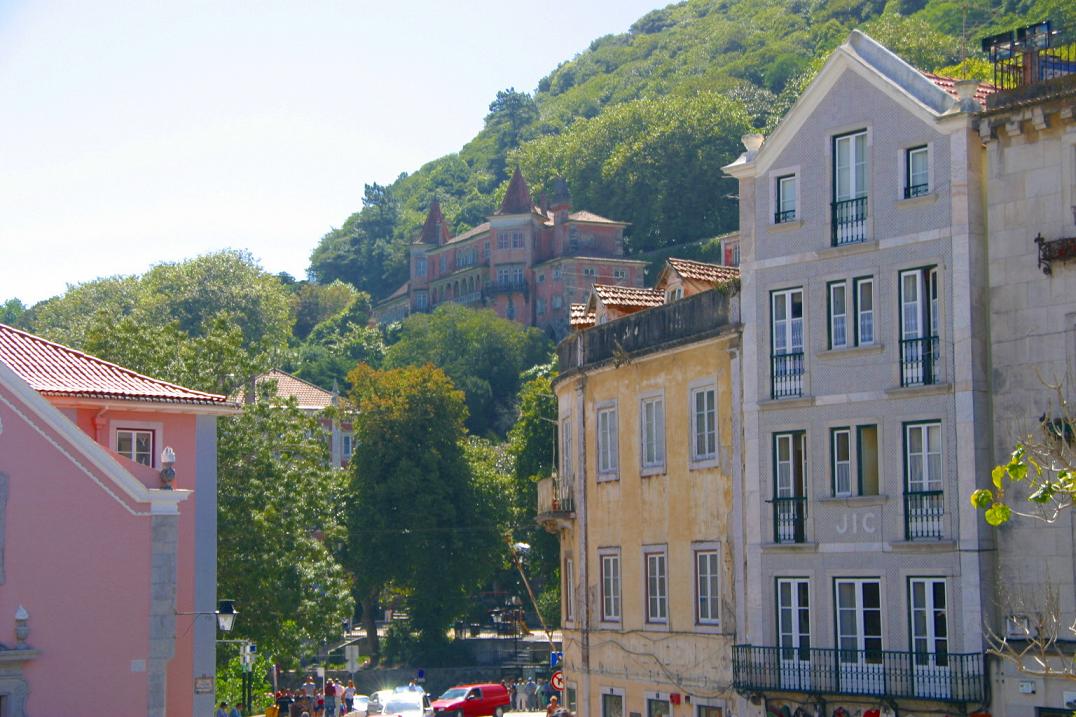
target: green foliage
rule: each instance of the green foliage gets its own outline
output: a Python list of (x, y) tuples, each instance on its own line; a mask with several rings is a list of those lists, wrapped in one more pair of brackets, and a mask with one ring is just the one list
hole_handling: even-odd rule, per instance
[(341, 623), (353, 613), (349, 579), (334, 556), (345, 544), (342, 510), (346, 473), (330, 468), (327, 447), (318, 421), (301, 413), (293, 400), (283, 401), (270, 396), (269, 389), (260, 387), (259, 401), (244, 406), (242, 414), (220, 422), (218, 510), (218, 593), (235, 599), (242, 615), (235, 624), (235, 635), (258, 642), (261, 651), (287, 664), (316, 651), (324, 642), (338, 635)]
[(549, 339), (538, 329), (524, 327), (513, 321), (502, 319), (490, 310), (477, 311), (455, 304), (443, 304), (430, 314), (413, 314), (402, 323), (398, 340), (386, 350), (385, 365), (390, 368), (431, 364), (442, 369), (465, 395), (469, 414), (467, 425), (471, 432), (480, 435), (494, 434), (503, 435), (515, 419), (513, 401), (520, 385), (520, 372), (547, 358), (552, 348)]
[(26, 313), (28, 309), (22, 301), (13, 297), (0, 305), (0, 323), (18, 327), (22, 318)]
[[(1047, 456), (1043, 455), (1042, 444), (1018, 443), (1007, 463), (995, 466), (991, 474), (992, 489), (984, 488), (975, 490), (969, 498), (974, 509), (984, 512), (984, 518), (989, 525), (997, 527), (1010, 521), (1017, 513), (1007, 499), (1014, 488), (1018, 489), (1029, 508), (1042, 507), (1048, 508), (1047, 513), (1037, 513), (1050, 521), (1060, 510), (1070, 508), (1076, 501), (1076, 467), (1064, 442), (1072, 437), (1070, 422), (1067, 434), (1047, 438), (1053, 445), (1048, 445)], [(1045, 425), (1047, 432), (1051, 431), (1051, 426)]]
[[(484, 511), (495, 498), (485, 494), (466, 459), (462, 441), (467, 410), (463, 395), (440, 369), (428, 365), (380, 371), (361, 364), (349, 376), (352, 386), (351, 398), (356, 408), (353, 430), (359, 449), (354, 456), (346, 506), (348, 530), (346, 562), (366, 595), (378, 595), (391, 584), (404, 593), (412, 627), (425, 645), (445, 642), (447, 627), (468, 609), (468, 596), (496, 566), (500, 540), (495, 515)], [(364, 608), (373, 601), (364, 598)]]
[[(229, 705), (240, 704), (243, 698), (242, 685), (242, 667), (240, 657), (236, 654), (218, 667), (216, 674), (216, 703), (226, 701)], [(252, 714), (262, 714), (265, 708), (274, 703), (272, 696), (272, 685), (269, 677), (272, 665), (267, 657), (259, 653), (255, 656), (251, 674), (252, 678)], [(230, 654), (237, 646), (230, 645), (218, 647), (218, 654)]]
[(537, 595), (537, 608), (546, 626), (551, 630), (560, 628), (561, 606), (561, 592), (559, 574), (559, 570), (555, 570), (552, 579), (548, 580), (542, 592)]
[(317, 324), (338, 317), (357, 303), (361, 304), (367, 317), (369, 316), (369, 296), (364, 294), (360, 302), (360, 293), (351, 285), (339, 280), (326, 284), (303, 282), (295, 283), (288, 287), (293, 291), (293, 303), (295, 319), (293, 334), (297, 339), (305, 339)]

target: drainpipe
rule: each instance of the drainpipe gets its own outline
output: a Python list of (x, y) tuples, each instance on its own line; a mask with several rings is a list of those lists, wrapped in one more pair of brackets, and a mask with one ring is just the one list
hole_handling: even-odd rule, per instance
[(581, 369), (576, 399), (579, 410), (577, 453), (583, 457), (576, 479), (576, 494), (579, 498), (576, 508), (577, 519), (581, 522), (578, 532), (580, 538), (578, 546), (581, 578), (584, 598), (583, 611), (583, 622), (581, 636), (581, 659), (584, 678), (582, 682), (582, 709), (577, 705), (577, 714), (587, 714), (590, 709), (590, 689), (591, 685), (590, 660), (591, 602), (589, 598), (589, 552), (587, 499), (585, 407), (586, 374)]

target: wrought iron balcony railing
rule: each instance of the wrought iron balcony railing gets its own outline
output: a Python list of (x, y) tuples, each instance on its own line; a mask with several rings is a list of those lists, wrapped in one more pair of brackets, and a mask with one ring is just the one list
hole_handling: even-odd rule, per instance
[(921, 184), (911, 185), (904, 187), (904, 198), (907, 199), (918, 197), (928, 194), (929, 190), (929, 186), (926, 182)]
[(805, 370), (804, 355), (802, 351), (794, 353), (776, 354), (771, 357), (771, 399), (803, 396), (803, 377)]
[(492, 282), (487, 282), (483, 289), (483, 295), (488, 296), (504, 293), (522, 293), (526, 294), (528, 291), (528, 284), (526, 279), (511, 279), (509, 280), (499, 280)]
[(832, 212), (832, 246), (838, 246), (862, 242), (866, 240), (867, 196), (857, 198), (833, 202), (831, 206)]
[(807, 499), (803, 497), (781, 497), (772, 499), (773, 508), (774, 538), (774, 543), (805, 543), (805, 522), (807, 510)]
[(901, 386), (928, 385), (938, 383), (939, 338), (934, 336), (920, 338), (904, 339), (900, 341), (901, 381)]
[(779, 211), (775, 212), (774, 221), (775, 224), (780, 224), (790, 222), (796, 219), (796, 209), (788, 209), (790, 210)]
[(553, 476), (541, 479), (538, 483), (538, 511), (539, 516), (546, 514), (570, 514), (574, 512), (574, 495), (572, 481), (558, 476)]
[(1053, 27), (1049, 20), (1040, 23), (1007, 31), (982, 39), (982, 51), (987, 54), (994, 70), (993, 85), (1001, 91), (988, 98), (988, 108), (1003, 105), (1012, 100), (1007, 91), (1017, 90), (1052, 81), (1076, 73), (1076, 39), (1070, 28), (1066, 30)]
[(738, 645), (733, 647), (733, 686), (738, 690), (754, 692), (782, 691), (826, 695), (840, 695), (931, 700), (953, 703), (983, 703), (986, 697), (984, 654), (980, 653), (960, 654), (881, 650), (858, 650), (800, 647), (768, 647), (749, 645)]
[(944, 494), (942, 490), (934, 491), (909, 491), (904, 494), (904, 513), (905, 535), (906, 540), (929, 539), (938, 539), (943, 538)]

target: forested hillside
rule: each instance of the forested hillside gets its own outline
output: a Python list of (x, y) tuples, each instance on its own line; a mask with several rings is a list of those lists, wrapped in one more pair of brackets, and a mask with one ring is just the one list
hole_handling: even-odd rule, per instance
[[(986, 34), (1048, 18), (1064, 28), (1076, 26), (1076, 3), (1066, 0), (689, 0), (650, 12), (633, 24), (628, 33), (597, 38), (584, 53), (554, 69), (531, 94), (510, 88), (499, 93), (489, 107), (483, 130), (457, 153), (438, 158), (387, 186), (366, 185), (361, 209), (323, 237), (311, 255), (310, 275), (316, 282), (346, 281), (380, 299), (406, 280), (406, 246), (421, 223), (430, 200), (436, 195), (457, 233), (480, 223), (494, 208), (512, 167), (518, 164), (538, 193), (560, 174), (568, 180), (576, 206), (630, 222), (629, 250), (638, 254), (736, 229), (734, 185), (721, 178), (720, 168), (739, 152), (739, 136), (750, 127), (767, 131), (781, 118), (825, 56), (858, 26), (920, 68), (952, 75), (980, 76), (987, 70), (977, 53), (978, 39)], [(468, 112), (472, 109), (456, 106), (445, 111)]]

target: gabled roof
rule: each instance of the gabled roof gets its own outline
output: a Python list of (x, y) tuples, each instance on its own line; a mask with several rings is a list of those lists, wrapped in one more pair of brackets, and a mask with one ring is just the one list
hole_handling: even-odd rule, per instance
[(691, 280), (716, 284), (740, 278), (740, 268), (677, 258), (668, 258), (666, 268), (657, 282), (661, 285), (661, 280), (665, 275), (667, 270), (675, 271), (681, 278)]
[(594, 284), (591, 299), (587, 305), (587, 310), (593, 310), (592, 302), (595, 298), (607, 307), (628, 308), (646, 308), (663, 305), (665, 301), (664, 293), (656, 289), (600, 284)]
[(587, 304), (581, 303), (571, 303), (570, 308), (569, 324), (572, 329), (586, 329), (596, 324), (596, 314), (592, 311), (587, 311)]
[(607, 218), (585, 210), (581, 210), (568, 214), (568, 220), (573, 221), (591, 223), (608, 224), (624, 226), (628, 226), (628, 223)]
[(464, 233), (454, 237), (448, 240), (448, 243), (455, 243), (463, 241), (490, 231), (491, 225), (489, 221), (480, 224)]
[(46, 396), (109, 399), (195, 405), (229, 405), (226, 396), (198, 391), (149, 377), (95, 357), (0, 323), (0, 360), (39, 393)]
[[(310, 410), (321, 410), (333, 405), (336, 397), (333, 393), (318, 386), (279, 369), (274, 369), (255, 378), (255, 384), (260, 385), (269, 381), (275, 381), (277, 386), (276, 395), (281, 398), (294, 398), (297, 402), (299, 408)], [(246, 399), (245, 390), (240, 390), (236, 399), (241, 402)]]
[(517, 166), (509, 182), (505, 196), (496, 215), (528, 214), (532, 212), (534, 205), (528, 186)]

